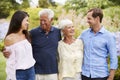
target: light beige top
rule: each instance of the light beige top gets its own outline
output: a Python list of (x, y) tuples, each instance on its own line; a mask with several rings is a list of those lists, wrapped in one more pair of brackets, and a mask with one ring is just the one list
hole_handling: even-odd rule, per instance
[(58, 47), (59, 59), (59, 63), (58, 67), (59, 73), (59, 80), (61, 80), (65, 77), (75, 77), (75, 74), (82, 71), (81, 70), (81, 69), (83, 57), (83, 45), (82, 40), (78, 39), (76, 39), (73, 43), (69, 45), (70, 44), (65, 44), (67, 43), (63, 42), (63, 40), (59, 41)]

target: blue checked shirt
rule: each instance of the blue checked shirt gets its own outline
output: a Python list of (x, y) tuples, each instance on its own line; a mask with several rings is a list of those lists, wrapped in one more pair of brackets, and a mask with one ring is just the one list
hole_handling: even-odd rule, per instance
[(95, 34), (94, 33), (91, 28), (90, 28), (82, 33), (80, 37), (78, 38), (81, 38), (83, 40), (84, 46), (84, 57), (82, 69), (82, 75), (93, 78), (107, 77), (109, 74), (108, 64), (107, 59), (109, 55), (110, 57), (110, 69), (116, 69), (117, 67), (117, 62), (118, 64), (117, 58), (117, 54), (115, 42), (115, 39), (113, 35), (103, 27), (100, 30), (100, 31)]

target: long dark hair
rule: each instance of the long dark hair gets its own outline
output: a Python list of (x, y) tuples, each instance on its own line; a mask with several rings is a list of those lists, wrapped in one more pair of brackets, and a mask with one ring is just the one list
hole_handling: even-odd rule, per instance
[[(8, 31), (6, 36), (12, 33), (16, 33), (20, 31), (22, 24), (23, 19), (28, 16), (29, 18), (29, 14), (27, 12), (18, 10), (18, 11), (15, 12), (12, 17), (10, 23)], [(25, 36), (28, 40), (29, 41), (31, 42), (30, 36), (28, 30), (23, 30), (23, 32), (25, 35)]]

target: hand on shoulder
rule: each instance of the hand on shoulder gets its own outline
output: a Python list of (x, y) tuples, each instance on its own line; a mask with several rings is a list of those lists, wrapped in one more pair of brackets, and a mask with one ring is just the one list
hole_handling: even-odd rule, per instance
[(11, 34), (7, 36), (4, 41), (5, 46), (9, 46), (15, 43), (16, 37), (16, 35), (15, 34)]

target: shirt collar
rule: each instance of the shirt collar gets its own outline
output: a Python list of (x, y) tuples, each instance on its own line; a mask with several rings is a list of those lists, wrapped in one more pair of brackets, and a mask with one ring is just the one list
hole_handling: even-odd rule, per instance
[[(105, 29), (103, 25), (100, 30), (99, 29), (98, 33), (105, 33)], [(93, 32), (91, 28), (90, 27), (90, 32)]]
[[(39, 25), (39, 30), (40, 32), (44, 32), (44, 30), (42, 30), (42, 29)], [(50, 32), (54, 31), (54, 27), (51, 26)]]

